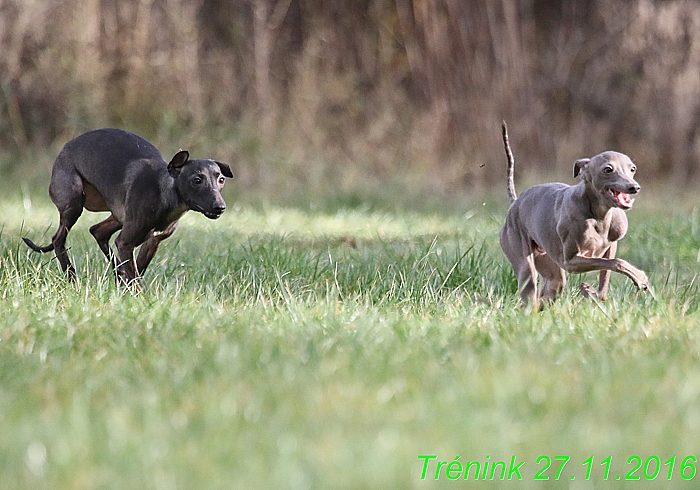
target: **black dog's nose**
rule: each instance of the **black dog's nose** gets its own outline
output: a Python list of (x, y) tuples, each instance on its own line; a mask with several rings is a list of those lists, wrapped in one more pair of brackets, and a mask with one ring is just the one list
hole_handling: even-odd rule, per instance
[(222, 205), (214, 205), (213, 210), (214, 212), (218, 214), (222, 214), (226, 209), (226, 205), (224, 204), (220, 204)]
[(641, 191), (641, 186), (638, 184), (633, 184), (635, 185), (631, 185), (628, 189), (628, 193), (631, 194), (635, 194)]

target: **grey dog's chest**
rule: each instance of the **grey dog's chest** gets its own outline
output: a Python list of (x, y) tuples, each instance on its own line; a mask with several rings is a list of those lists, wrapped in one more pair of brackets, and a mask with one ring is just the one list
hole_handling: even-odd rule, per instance
[(579, 247), (581, 255), (597, 257), (600, 256), (609, 248), (612, 243), (617, 241), (624, 237), (627, 227), (627, 220), (624, 212), (618, 209), (611, 209), (603, 220), (591, 218), (585, 221), (585, 229), (579, 241)]
[(625, 213), (620, 209), (614, 208), (609, 210), (604, 219), (600, 220), (590, 220), (594, 222), (593, 227), (598, 234), (609, 242), (613, 242), (623, 238), (628, 227), (628, 221)]

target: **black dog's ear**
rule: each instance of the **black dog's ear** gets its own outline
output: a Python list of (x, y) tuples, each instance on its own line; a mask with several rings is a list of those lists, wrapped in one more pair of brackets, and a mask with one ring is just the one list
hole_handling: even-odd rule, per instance
[(174, 175), (178, 174), (181, 169), (187, 162), (189, 158), (189, 151), (181, 150), (173, 157), (168, 165), (168, 171)]
[(233, 178), (233, 174), (229, 165), (221, 162), (215, 161), (215, 162), (219, 167), (221, 172), (224, 176), (229, 178)]
[(590, 158), (583, 158), (585, 159), (580, 159), (575, 161), (574, 165), (573, 174), (574, 177), (578, 177), (581, 171), (584, 170), (587, 165), (590, 161)]

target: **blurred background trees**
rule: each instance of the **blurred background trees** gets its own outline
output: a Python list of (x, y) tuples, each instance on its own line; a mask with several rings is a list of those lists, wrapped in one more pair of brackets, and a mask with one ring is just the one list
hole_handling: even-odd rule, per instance
[(179, 147), (200, 148), (209, 155), (237, 161), (244, 186), (274, 189), (276, 180), (307, 188), (332, 183), (343, 191), (401, 176), (427, 192), (447, 193), (501, 184), (505, 165), (500, 138), (500, 120), (508, 120), (519, 173), (538, 172), (569, 179), (572, 160), (608, 149), (625, 152), (640, 163), (641, 180), (662, 179), (685, 186), (698, 181), (700, 156), (700, 3), (691, 0), (340, 0), (0, 0), (0, 140), (5, 170), (14, 164), (6, 155), (19, 155), (37, 148), (56, 148), (84, 130), (110, 125), (133, 130), (153, 140), (167, 157)]

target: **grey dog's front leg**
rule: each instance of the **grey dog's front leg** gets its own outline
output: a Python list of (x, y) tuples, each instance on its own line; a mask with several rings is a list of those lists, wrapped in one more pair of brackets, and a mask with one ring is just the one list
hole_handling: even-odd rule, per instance
[(649, 281), (647, 275), (642, 271), (636, 268), (623, 259), (594, 258), (577, 255), (565, 261), (565, 270), (570, 273), (580, 273), (598, 270), (603, 271), (607, 270), (623, 274), (630, 278), (640, 290), (648, 291), (650, 287)]
[[(598, 298), (602, 301), (607, 300), (609, 283), (611, 274), (611, 270), (605, 269), (600, 272), (597, 293)], [(614, 259), (616, 255), (617, 246), (617, 242), (612, 242), (610, 246), (603, 256), (605, 258), (610, 259)]]

